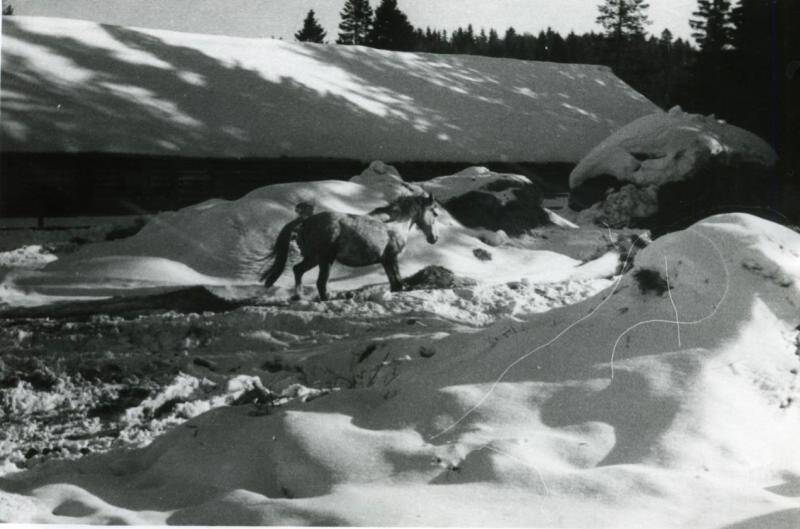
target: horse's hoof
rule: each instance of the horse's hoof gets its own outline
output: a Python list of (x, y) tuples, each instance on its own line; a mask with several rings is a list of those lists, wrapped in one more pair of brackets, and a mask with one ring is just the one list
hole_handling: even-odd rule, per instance
[(298, 294), (295, 294), (290, 297), (291, 302), (292, 301), (298, 301), (302, 300), (302, 296)]

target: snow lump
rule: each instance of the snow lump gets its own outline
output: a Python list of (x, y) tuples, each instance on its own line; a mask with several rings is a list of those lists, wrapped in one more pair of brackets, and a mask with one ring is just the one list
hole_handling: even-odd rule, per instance
[(671, 230), (686, 226), (699, 217), (715, 210), (758, 206), (766, 204), (765, 182), (777, 160), (774, 150), (756, 135), (710, 116), (687, 113), (676, 107), (667, 112), (660, 112), (637, 119), (613, 134), (592, 150), (570, 174), (570, 207), (580, 210), (598, 204), (596, 217), (614, 227), (638, 225), (659, 231), (669, 226)]

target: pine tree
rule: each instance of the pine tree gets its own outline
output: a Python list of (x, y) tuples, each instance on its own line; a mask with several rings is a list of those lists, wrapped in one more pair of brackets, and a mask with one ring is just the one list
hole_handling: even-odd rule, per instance
[(6, 4), (7, 3), (3, 2), (2, 16), (11, 16), (14, 14), (14, 10), (13, 6), (9, 3), (10, 4)]
[(694, 17), (690, 22), (690, 26), (694, 31), (692, 35), (697, 42), (703, 54), (720, 54), (732, 45), (733, 35), (733, 26), (731, 18), (731, 0), (698, 0), (698, 10), (692, 13)]
[(375, 12), (375, 17), (372, 29), (368, 37), (369, 45), (377, 48), (400, 51), (413, 49), (414, 41), (414, 29), (407, 17), (399, 8), (396, 0), (382, 0)]
[(698, 9), (693, 14), (694, 18), (689, 22), (694, 31), (692, 35), (700, 47), (693, 70), (694, 91), (697, 106), (707, 113), (713, 113), (720, 117), (730, 120), (736, 97), (731, 91), (733, 70), (732, 57), (733, 26), (731, 20), (731, 0), (698, 0)]
[(509, 27), (506, 31), (503, 39), (504, 55), (506, 57), (519, 58), (519, 53), (518, 38), (516, 30), (512, 27)]
[(604, 4), (598, 6), (599, 14), (596, 20), (605, 30), (608, 44), (613, 58), (613, 66), (618, 74), (631, 62), (625, 60), (625, 55), (630, 55), (632, 51), (630, 45), (631, 41), (643, 38), (645, 25), (650, 23), (646, 13), (650, 5), (643, 0), (605, 0)]
[(308, 13), (304, 21), (303, 27), (294, 35), (296, 40), (303, 42), (323, 43), (326, 36), (326, 32), (315, 18), (314, 9), (308, 11)]
[(343, 9), (340, 14), (341, 20), (339, 27), (339, 35), (336, 44), (357, 45), (363, 45), (367, 43), (369, 34), (372, 28), (373, 22), (373, 11), (368, 0), (346, 0)]
[[(779, 102), (774, 95), (775, 86), (772, 72), (781, 61), (773, 44), (773, 16), (778, 17), (770, 2), (762, 0), (741, 0), (731, 11), (731, 21), (733, 25), (731, 36), (733, 66), (736, 74), (741, 80), (741, 84), (734, 85), (732, 97), (734, 101), (731, 106), (734, 112), (729, 118), (734, 122), (768, 139), (777, 125), (772, 122), (780, 113)], [(747, 90), (740, 90), (738, 86), (747, 86)]]
[(492, 28), (489, 33), (488, 38), (488, 54), (494, 57), (498, 57), (502, 56), (503, 52), (503, 44), (496, 30)]
[(606, 0), (598, 7), (599, 13), (596, 22), (602, 25), (610, 39), (621, 43), (633, 36), (644, 34), (644, 26), (650, 23), (646, 13), (650, 5), (643, 0)]

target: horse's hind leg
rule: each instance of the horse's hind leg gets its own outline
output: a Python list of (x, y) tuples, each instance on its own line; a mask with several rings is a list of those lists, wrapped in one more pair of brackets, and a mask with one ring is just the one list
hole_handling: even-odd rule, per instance
[(306, 256), (302, 261), (294, 266), (293, 269), (295, 281), (295, 291), (292, 299), (300, 299), (302, 292), (302, 278), (303, 274), (317, 265), (317, 261)]
[(320, 301), (325, 301), (328, 299), (327, 290), (327, 284), (329, 277), (333, 259), (322, 259), (319, 264), (319, 272), (317, 281), (317, 285)]

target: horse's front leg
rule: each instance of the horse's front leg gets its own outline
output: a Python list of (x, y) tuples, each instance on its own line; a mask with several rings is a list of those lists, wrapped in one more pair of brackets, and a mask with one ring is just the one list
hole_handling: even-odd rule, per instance
[(400, 276), (398, 257), (394, 252), (386, 252), (382, 260), (382, 264), (389, 280), (391, 292), (403, 290), (402, 280)]

